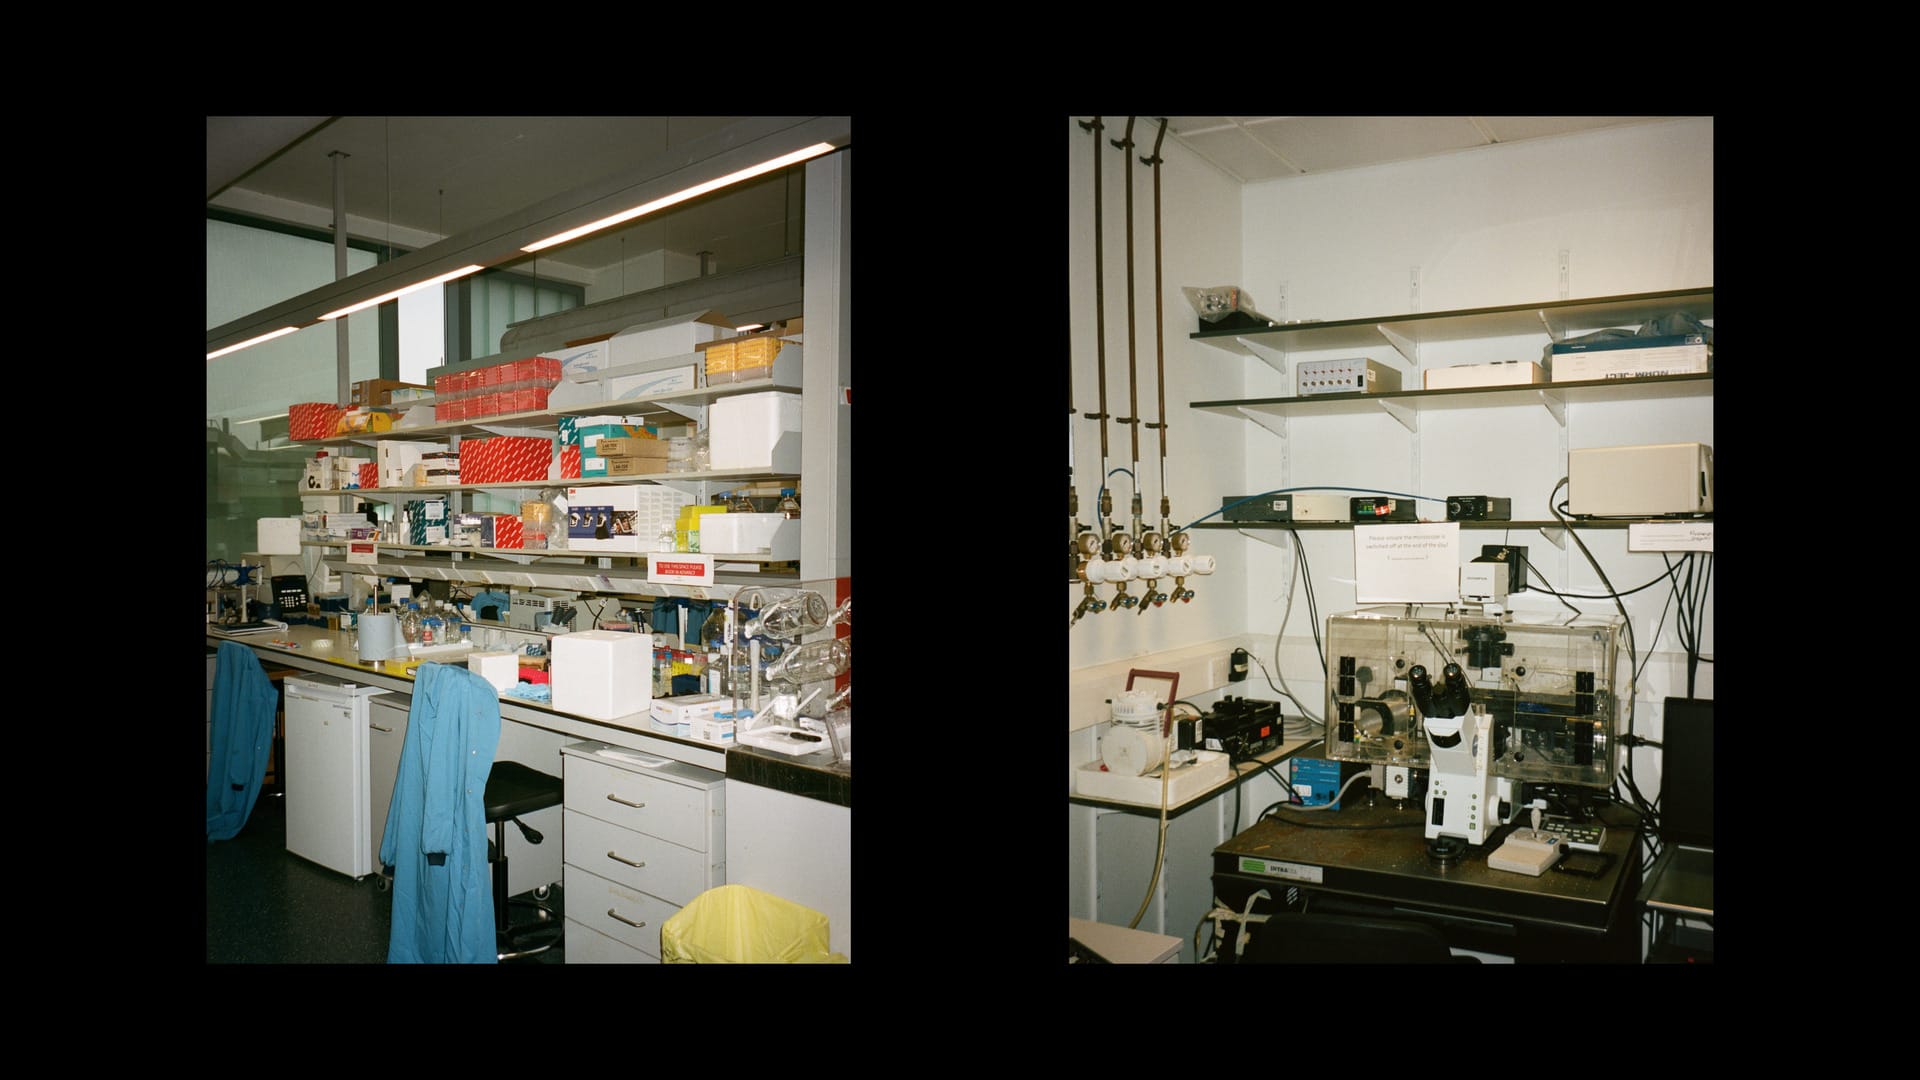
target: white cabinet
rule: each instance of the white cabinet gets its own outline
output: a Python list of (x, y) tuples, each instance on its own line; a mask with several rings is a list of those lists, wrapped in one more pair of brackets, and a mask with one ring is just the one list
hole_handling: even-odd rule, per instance
[(661, 925), (689, 901), (708, 889), (725, 883), (725, 782), (723, 774), (624, 750), (618, 758), (600, 752), (615, 749), (600, 743), (581, 743), (562, 750), (565, 791), (563, 838), (568, 962), (659, 962)]
[(367, 744), (369, 761), (370, 847), (376, 873), (380, 870), (379, 858), (405, 740), (411, 700), (410, 696), (393, 695), (373, 701), (369, 711)]

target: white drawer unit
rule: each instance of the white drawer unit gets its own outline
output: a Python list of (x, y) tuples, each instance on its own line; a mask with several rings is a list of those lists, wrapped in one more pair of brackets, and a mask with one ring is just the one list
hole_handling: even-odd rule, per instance
[[(625, 887), (566, 865), (565, 904), (568, 922), (584, 926), (633, 949), (645, 958), (636, 962), (659, 963), (661, 926), (681, 908), (644, 892)], [(573, 959), (573, 943), (569, 935), (567, 948), (569, 962)]]
[(630, 964), (660, 963), (660, 957), (632, 947), (594, 930), (572, 918), (567, 918), (565, 955), (567, 964)]
[(721, 773), (597, 743), (579, 743), (561, 750), (565, 796), (562, 836), (565, 907), (569, 924), (568, 962), (659, 962), (661, 924), (699, 894), (725, 882), (725, 779)]

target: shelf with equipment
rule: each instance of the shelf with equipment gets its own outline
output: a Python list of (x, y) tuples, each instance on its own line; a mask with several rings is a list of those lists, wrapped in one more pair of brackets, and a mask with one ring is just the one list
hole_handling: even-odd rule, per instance
[[(1713, 372), (1606, 379), (1425, 389), (1420, 349), (1424, 344), (1543, 336), (1552, 343), (1601, 329), (1643, 324), (1662, 317), (1684, 314), (1706, 323), (1713, 318), (1713, 289), (1700, 288), (1583, 299), (1331, 321), (1289, 323), (1225, 330), (1200, 330), (1191, 340), (1264, 362), (1286, 377), (1292, 353), (1392, 349), (1409, 368), (1402, 377), (1407, 389), (1193, 401), (1190, 409), (1245, 419), (1279, 438), (1277, 489), (1292, 489), (1292, 420), (1310, 421), (1316, 443), (1331, 431), (1323, 422), (1388, 415), (1409, 433), (1415, 492), (1420, 474), (1422, 418), (1460, 410), (1545, 408), (1559, 434), (1557, 453), (1563, 465), (1569, 452), (1569, 412), (1575, 405), (1712, 401), (1715, 385)], [(1461, 523), (1468, 528), (1536, 529), (1557, 545), (1567, 528), (1625, 529), (1632, 521), (1572, 519)], [(1194, 528), (1239, 529), (1256, 538), (1273, 539), (1277, 529), (1352, 529), (1351, 522), (1200, 522)], [(1500, 352), (1513, 355), (1511, 344)]]
[(1683, 310), (1704, 321), (1712, 319), (1713, 289), (1700, 288), (1583, 299), (1563, 299), (1538, 303), (1336, 320), (1280, 323), (1261, 327), (1196, 331), (1190, 338), (1213, 347), (1269, 361), (1290, 351), (1365, 349), (1389, 345), (1414, 364), (1420, 343), (1518, 336), (1543, 332), (1557, 342), (1573, 334), (1651, 320)]

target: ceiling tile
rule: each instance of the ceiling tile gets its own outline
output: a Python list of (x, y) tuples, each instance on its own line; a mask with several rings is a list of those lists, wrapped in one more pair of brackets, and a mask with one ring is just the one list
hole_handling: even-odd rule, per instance
[(1183, 142), (1200, 155), (1245, 183), (1296, 175), (1295, 170), (1289, 168), (1271, 152), (1248, 137), (1244, 131), (1236, 128), (1184, 138)]
[(1170, 133), (1182, 136), (1231, 127), (1231, 121), (1227, 118), (1218, 116), (1186, 117), (1168, 117)]
[(1590, 116), (1554, 117), (1532, 116), (1513, 117), (1476, 117), (1500, 142), (1507, 142), (1658, 120), (1673, 119), (1672, 117)]
[(1251, 135), (1309, 173), (1315, 173), (1406, 160), (1449, 151), (1487, 145), (1489, 140), (1465, 117), (1291, 117), (1246, 126)]

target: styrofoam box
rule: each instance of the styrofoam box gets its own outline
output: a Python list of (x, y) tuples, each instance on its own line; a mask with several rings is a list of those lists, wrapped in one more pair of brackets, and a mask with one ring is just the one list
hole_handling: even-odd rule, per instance
[(627, 328), (614, 335), (608, 342), (608, 367), (617, 367), (655, 359), (696, 353), (698, 344), (715, 340), (723, 333), (732, 333), (732, 328), (708, 312), (697, 315), (675, 317)]
[[(1157, 773), (1150, 776), (1127, 776), (1102, 770), (1102, 762), (1096, 761), (1079, 767), (1075, 774), (1075, 788), (1078, 795), (1156, 806), (1160, 804), (1162, 797), (1162, 779)], [(1228, 780), (1233, 773), (1226, 754), (1210, 751), (1196, 751), (1196, 764), (1175, 770), (1166, 778), (1166, 797), (1170, 805), (1178, 804)]]
[(514, 688), (518, 681), (518, 655), (512, 652), (500, 651), (480, 651), (471, 653), (467, 657), (469, 670), (479, 675), (497, 690), (508, 690)]
[(711, 467), (715, 470), (770, 467), (773, 451), (782, 434), (801, 431), (801, 396), (776, 391), (721, 398), (709, 407), (709, 434)]
[(777, 513), (730, 513), (703, 515), (701, 519), (701, 546), (703, 551), (724, 554), (764, 554), (775, 560), (797, 559), (799, 551), (799, 521)]
[(553, 636), (550, 641), (552, 705), (556, 710), (594, 719), (610, 720), (648, 712), (651, 704), (651, 638), (647, 635), (618, 631), (590, 630)]

